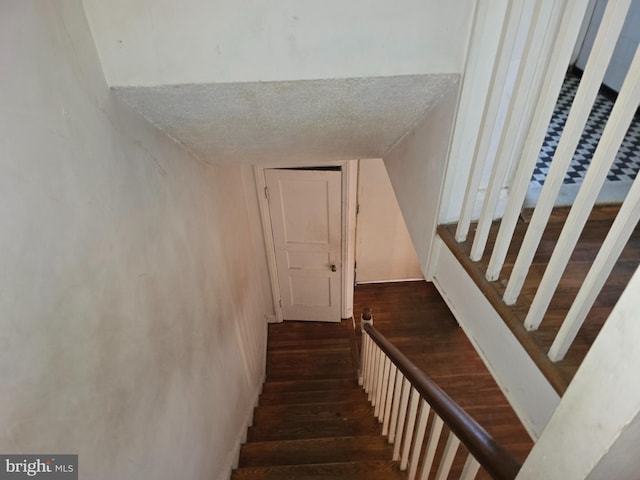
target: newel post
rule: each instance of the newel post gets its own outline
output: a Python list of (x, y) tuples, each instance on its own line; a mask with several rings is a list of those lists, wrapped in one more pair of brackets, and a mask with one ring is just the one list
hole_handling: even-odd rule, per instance
[(372, 311), (370, 307), (365, 307), (361, 315), (361, 331), (364, 332), (364, 325), (367, 324), (373, 326), (373, 320)]
[(367, 339), (368, 335), (364, 331), (364, 325), (367, 324), (373, 326), (373, 322), (372, 311), (370, 307), (365, 307), (361, 315), (361, 334), (360, 357), (360, 362), (358, 372), (358, 381), (359, 385), (363, 385), (364, 381), (364, 377), (365, 363), (367, 359), (367, 355), (368, 353), (367, 349), (368, 343)]

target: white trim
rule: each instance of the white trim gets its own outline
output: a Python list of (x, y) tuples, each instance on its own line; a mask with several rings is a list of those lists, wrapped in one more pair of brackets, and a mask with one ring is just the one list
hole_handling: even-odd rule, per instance
[[(337, 166), (341, 168), (342, 178), (342, 267), (341, 318), (348, 318), (353, 316), (353, 308), (355, 257), (355, 243), (357, 188), (357, 171), (358, 159), (332, 162), (322, 162), (317, 166)], [(315, 165), (305, 164), (277, 164), (254, 165), (254, 171), (266, 253), (275, 315), (275, 323), (283, 322), (283, 314), (280, 305), (280, 292), (276, 266), (275, 247), (273, 242), (272, 225), (268, 202), (265, 195), (266, 183), (264, 170), (274, 168), (312, 167)]]
[(242, 427), (239, 431), (225, 463), (225, 467), (220, 469), (220, 475), (218, 475), (217, 480), (225, 480), (231, 478), (232, 472), (235, 468), (238, 468), (240, 452), (243, 444), (246, 443), (247, 438), (248, 428), (252, 425), (253, 421), (254, 409), (258, 404), (260, 395), (261, 395), (264, 383), (266, 379), (266, 374), (263, 374), (254, 393), (254, 398), (253, 407), (249, 409), (242, 424)]
[(425, 281), (424, 277), (414, 277), (412, 278), (390, 279), (382, 280), (357, 281), (357, 285), (369, 284), (392, 283), (404, 282), (417, 281)]
[(434, 266), (434, 284), (468, 338), (494, 378), (530, 436), (534, 440), (539, 437), (560, 401), (559, 396), (486, 298), (459, 262), (440, 238), (436, 236), (433, 250), (439, 250), (437, 255), (438, 261)]
[(263, 234), (271, 287), (275, 319), (274, 323), (279, 323), (283, 321), (283, 316), (282, 309), (280, 305), (280, 295), (276, 264), (275, 249), (273, 239), (271, 219), (268, 202), (265, 196), (266, 188), (266, 181), (264, 171), (265, 167), (255, 165), (254, 170)]
[(353, 310), (354, 292), (353, 287), (355, 283), (355, 261), (356, 227), (357, 192), (358, 170), (359, 160), (349, 160), (343, 163), (342, 168), (343, 193), (342, 198), (343, 204), (342, 208), (343, 216), (343, 244), (342, 287), (342, 318), (348, 318), (353, 317)]

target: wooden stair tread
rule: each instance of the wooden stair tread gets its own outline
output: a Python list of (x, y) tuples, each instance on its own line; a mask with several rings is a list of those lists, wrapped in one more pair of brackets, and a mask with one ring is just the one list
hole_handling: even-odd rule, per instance
[(262, 441), (292, 439), (300, 439), (364, 435), (380, 435), (382, 427), (373, 416), (366, 418), (356, 416), (354, 417), (340, 417), (328, 418), (323, 421), (311, 420), (306, 421), (286, 422), (276, 420), (269, 424), (255, 425), (249, 428), (247, 437), (249, 441)]
[(338, 418), (373, 418), (373, 410), (366, 401), (364, 396), (361, 394), (364, 398), (342, 402), (322, 403), (314, 403), (287, 405), (279, 405), (259, 406), (255, 408), (253, 418), (255, 423), (273, 423), (275, 420), (285, 422), (300, 422), (323, 421)]
[(287, 465), (346, 462), (373, 460), (390, 460), (389, 447), (385, 438), (379, 435), (368, 436), (363, 435), (355, 437), (353, 436), (259, 442), (248, 443), (242, 446), (239, 463), (240, 467)]
[(399, 470), (397, 462), (387, 461), (361, 461), (357, 462), (323, 463), (317, 464), (273, 466), (238, 468), (232, 474), (232, 480), (281, 480), (285, 479), (308, 480), (321, 480), (325, 479), (340, 480), (384, 480), (405, 479), (407, 475)]
[(354, 387), (349, 389), (328, 390), (320, 391), (287, 391), (267, 393), (263, 394), (260, 398), (260, 406), (295, 404), (322, 403), (328, 403), (345, 401), (361, 399), (366, 400), (361, 388)]
[(307, 392), (333, 390), (348, 389), (353, 388), (361, 390), (354, 378), (339, 378), (341, 379), (302, 380), (298, 379), (292, 380), (270, 381), (265, 382), (262, 389), (262, 394), (285, 392)]

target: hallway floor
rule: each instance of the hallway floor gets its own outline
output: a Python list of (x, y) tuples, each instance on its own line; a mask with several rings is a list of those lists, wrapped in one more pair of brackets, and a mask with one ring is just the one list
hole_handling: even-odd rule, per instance
[[(565, 176), (561, 190), (555, 203), (556, 207), (572, 205), (585, 176), (614, 104), (615, 92), (607, 93), (603, 90), (597, 96), (579, 142)], [(581, 72), (577, 70), (567, 73), (556, 104), (530, 183), (525, 204), (528, 208), (536, 205), (546, 178), (580, 82)], [(627, 194), (640, 169), (640, 115), (636, 113), (621, 145), (598, 198), (598, 204), (621, 203)]]
[(457, 323), (433, 284), (422, 281), (357, 285), (355, 289), (354, 312), (359, 329), (359, 318), (363, 308), (371, 307), (373, 311), (374, 326), (419, 367), (438, 383), (442, 389), (458, 403), (491, 434), (522, 462), (534, 444), (477, 353)]

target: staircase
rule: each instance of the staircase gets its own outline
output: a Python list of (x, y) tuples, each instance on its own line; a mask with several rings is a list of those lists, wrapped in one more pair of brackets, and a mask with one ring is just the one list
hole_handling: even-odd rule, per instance
[(267, 361), (267, 378), (247, 436), (247, 441), (241, 448), (238, 468), (233, 471), (231, 479), (356, 479), (405, 479), (405, 474), (399, 470), (397, 462), (390, 461), (393, 451), (381, 433), (381, 426), (375, 418), (366, 396), (357, 384), (350, 320), (334, 323), (287, 322), (269, 325)]

